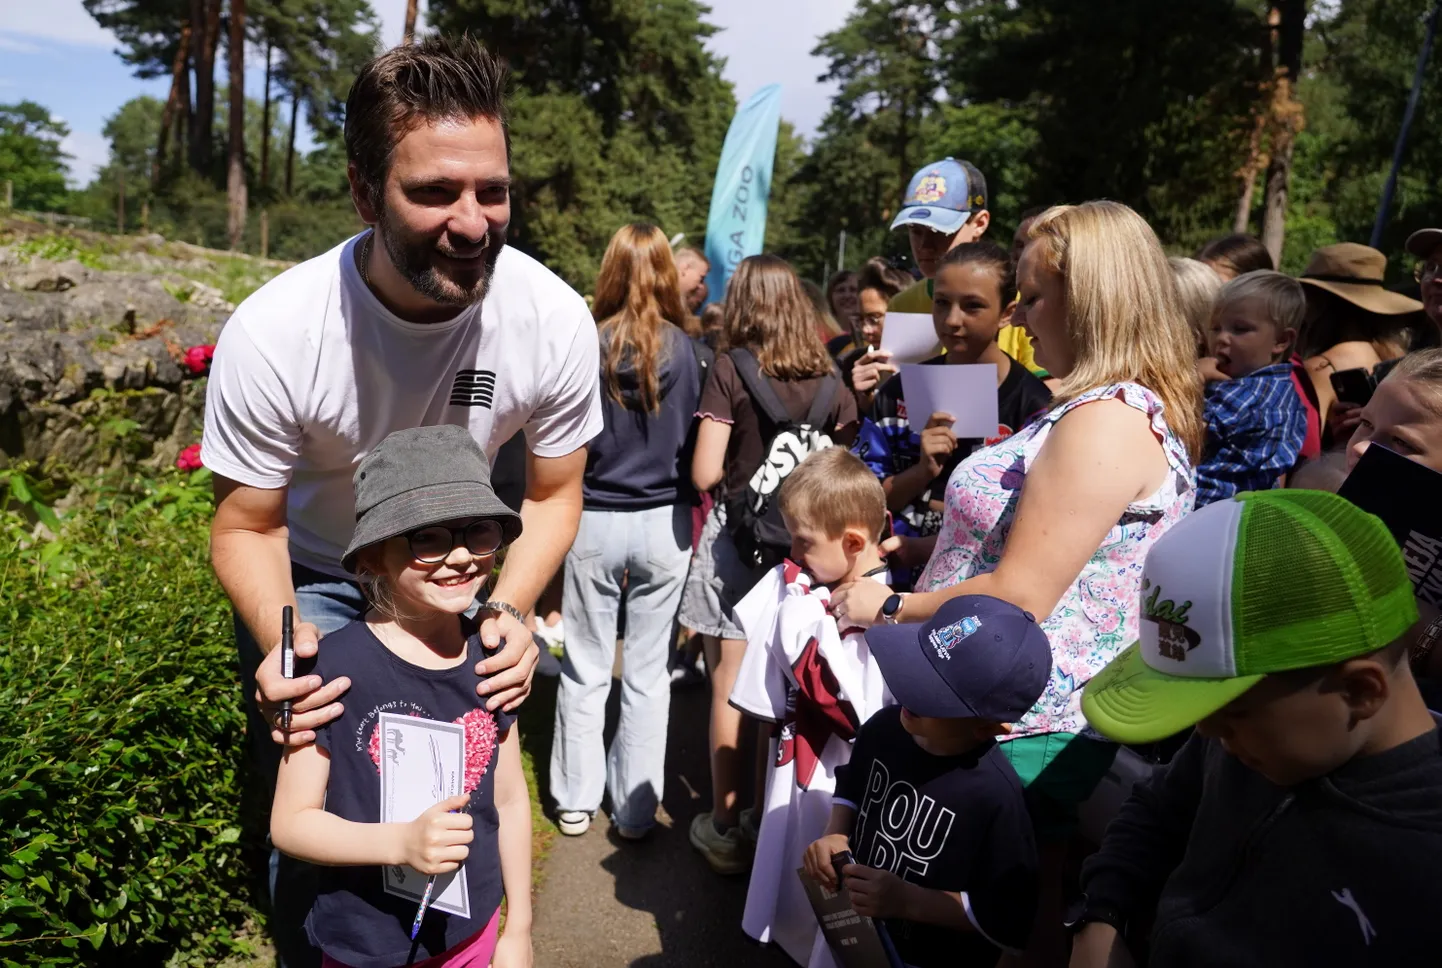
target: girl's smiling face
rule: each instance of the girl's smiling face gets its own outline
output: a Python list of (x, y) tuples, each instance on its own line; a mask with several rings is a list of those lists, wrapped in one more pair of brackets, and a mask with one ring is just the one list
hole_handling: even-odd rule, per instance
[[(371, 571), (384, 577), (397, 612), (404, 616), (419, 616), (439, 612), (460, 615), (468, 609), (484, 586), (494, 564), (495, 552), (476, 554), (469, 549), (465, 540), (456, 540), (455, 535), (485, 519), (463, 519), (450, 521), (406, 535), (397, 536), (362, 552)], [(412, 546), (423, 539), (433, 543), (441, 541), (440, 532), (452, 546), (442, 561), (425, 562), (417, 558)]]
[(1347, 470), (1351, 470), (1373, 442), (1438, 471), (1442, 471), (1442, 416), (1437, 412), (1435, 399), (1426, 388), (1414, 380), (1392, 376), (1383, 380), (1361, 413), (1361, 419), (1347, 448)]

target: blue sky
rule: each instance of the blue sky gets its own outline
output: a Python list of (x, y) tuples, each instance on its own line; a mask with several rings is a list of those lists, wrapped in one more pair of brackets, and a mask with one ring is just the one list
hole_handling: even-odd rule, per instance
[[(0, 0), (0, 104), (28, 98), (44, 105), (72, 129), (64, 148), (74, 157), (71, 163), (72, 180), (83, 185), (108, 156), (108, 144), (101, 133), (107, 118), (132, 97), (147, 94), (163, 99), (168, 93), (169, 78), (139, 80), (115, 53), (115, 37), (97, 26), (78, 0)], [(842, 24), (853, 0), (711, 0), (710, 21), (723, 29), (709, 43), (714, 52), (727, 59), (725, 73), (742, 100), (766, 83), (783, 83), (783, 115), (805, 134), (813, 133), (825, 112), (833, 89), (816, 81), (826, 64), (810, 55), (818, 36)], [(400, 41), (405, 0), (370, 0), (382, 19), (382, 39), (390, 45)], [(259, 99), (262, 55), (252, 50), (247, 56), (247, 93)], [(777, 5), (786, 7), (785, 29), (777, 29)], [(216, 79), (223, 82), (223, 49)]]

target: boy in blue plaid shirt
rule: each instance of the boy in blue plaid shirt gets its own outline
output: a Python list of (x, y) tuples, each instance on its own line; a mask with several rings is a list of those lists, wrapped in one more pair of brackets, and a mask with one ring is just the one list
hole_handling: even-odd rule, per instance
[(1197, 508), (1229, 497), (1238, 492), (1271, 489), (1296, 463), (1306, 434), (1307, 414), (1292, 380), (1287, 355), (1305, 315), (1305, 294), (1297, 281), (1278, 272), (1258, 271), (1239, 276), (1218, 292), (1211, 319), (1209, 338), (1218, 369), (1228, 378), (1207, 386), (1204, 410), (1206, 437), (1203, 459), (1198, 471)]

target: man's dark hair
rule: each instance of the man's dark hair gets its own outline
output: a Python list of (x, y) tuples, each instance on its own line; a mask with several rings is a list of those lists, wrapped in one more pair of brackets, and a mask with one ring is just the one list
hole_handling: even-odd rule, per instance
[(378, 201), (395, 147), (404, 136), (422, 124), (482, 118), (500, 123), (505, 134), (508, 163), (511, 153), (505, 99), (509, 76), (508, 65), (467, 34), (456, 38), (433, 36), (415, 44), (398, 46), (372, 59), (360, 70), (348, 94), (344, 135), (348, 161), (354, 164), (373, 201)]

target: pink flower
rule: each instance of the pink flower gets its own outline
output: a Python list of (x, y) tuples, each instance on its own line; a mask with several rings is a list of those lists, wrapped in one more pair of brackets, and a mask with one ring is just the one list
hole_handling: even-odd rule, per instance
[(214, 353), (215, 345), (198, 345), (188, 348), (185, 353), (183, 361), (187, 368), (195, 375), (202, 375), (208, 372)]
[(175, 465), (179, 470), (188, 472), (198, 470), (204, 466), (200, 458), (201, 444), (192, 444), (182, 450), (175, 461)]

